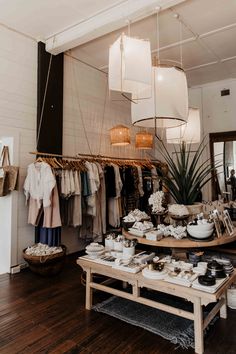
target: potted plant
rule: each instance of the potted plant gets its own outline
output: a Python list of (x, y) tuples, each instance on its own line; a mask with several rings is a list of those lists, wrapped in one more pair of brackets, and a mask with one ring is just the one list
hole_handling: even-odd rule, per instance
[(167, 187), (170, 194), (177, 204), (191, 205), (196, 202), (203, 186), (211, 180), (212, 176), (212, 171), (221, 165), (221, 163), (216, 163), (213, 167), (209, 158), (202, 163), (200, 163), (200, 159), (207, 145), (204, 138), (194, 153), (191, 148), (191, 143), (188, 147), (183, 142), (179, 144), (179, 150), (174, 146), (176, 161), (173, 160), (173, 158), (162, 141), (160, 143), (160, 152), (165, 161), (168, 165), (169, 171), (168, 175), (163, 175), (160, 169), (159, 173), (165, 186)]

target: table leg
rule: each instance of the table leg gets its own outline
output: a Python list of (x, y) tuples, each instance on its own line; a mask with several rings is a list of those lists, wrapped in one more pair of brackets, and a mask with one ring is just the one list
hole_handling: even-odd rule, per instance
[(92, 283), (92, 275), (91, 270), (89, 267), (86, 271), (86, 303), (85, 307), (87, 310), (91, 310), (92, 306), (92, 294), (93, 296), (92, 292), (93, 290), (90, 286), (91, 281)]
[(227, 291), (220, 297), (222, 298), (226, 301), (225, 302), (220, 309), (220, 318), (227, 319)]
[(203, 323), (203, 319), (201, 302), (200, 298), (196, 298), (194, 301), (194, 328), (195, 348), (195, 352), (198, 354), (203, 354), (204, 350), (204, 342)]
[(138, 286), (138, 282), (136, 282), (132, 285), (133, 295), (136, 297), (140, 297), (140, 288)]
[(123, 289), (127, 289), (128, 286), (128, 282), (124, 281), (122, 283), (122, 287)]

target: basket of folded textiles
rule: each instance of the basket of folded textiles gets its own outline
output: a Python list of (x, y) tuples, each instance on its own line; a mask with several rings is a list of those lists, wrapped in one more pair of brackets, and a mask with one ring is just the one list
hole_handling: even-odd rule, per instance
[[(36, 250), (37, 246), (43, 244), (37, 244), (27, 248), (23, 250), (23, 256), (24, 260), (28, 263), (30, 270), (35, 273), (44, 276), (52, 276), (58, 274), (62, 269), (64, 265), (66, 256), (66, 246), (62, 245), (59, 247), (54, 247), (55, 251), (50, 254), (46, 252), (41, 252)], [(43, 245), (47, 247), (47, 245)], [(44, 253), (44, 255), (41, 254)]]

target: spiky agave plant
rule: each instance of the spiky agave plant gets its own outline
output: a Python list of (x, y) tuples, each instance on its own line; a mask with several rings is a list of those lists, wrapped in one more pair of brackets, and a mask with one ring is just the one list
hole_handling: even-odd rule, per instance
[(191, 144), (187, 147), (185, 143), (180, 143), (178, 152), (174, 146), (176, 157), (176, 162), (175, 162), (162, 141), (160, 144), (160, 152), (168, 166), (169, 170), (168, 175), (162, 175), (162, 179), (164, 184), (168, 189), (171, 195), (178, 204), (192, 205), (196, 201), (199, 193), (204, 185), (212, 179), (212, 171), (222, 164), (219, 162), (212, 166), (210, 158), (201, 163), (200, 159), (207, 145), (204, 138), (192, 156)]

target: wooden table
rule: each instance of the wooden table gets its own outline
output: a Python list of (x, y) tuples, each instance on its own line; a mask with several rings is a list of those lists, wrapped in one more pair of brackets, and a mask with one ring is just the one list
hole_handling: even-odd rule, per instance
[(214, 247), (229, 243), (235, 241), (236, 241), (236, 228), (234, 232), (230, 237), (228, 234), (224, 234), (224, 235), (218, 238), (217, 237), (212, 240), (207, 242), (205, 241), (193, 241), (189, 239), (185, 238), (178, 240), (173, 237), (169, 236), (170, 237), (165, 237), (159, 241), (154, 241), (148, 240), (144, 237), (141, 237), (135, 236), (124, 230), (123, 229), (122, 234), (128, 239), (137, 239), (138, 243), (143, 244), (160, 247), (179, 248), (197, 248), (201, 247), (203, 248), (210, 247)]
[[(174, 314), (194, 321), (195, 353), (202, 354), (204, 351), (204, 330), (219, 311), (220, 311), (220, 317), (226, 319), (227, 315), (226, 297), (227, 289), (236, 279), (236, 269), (233, 273), (216, 293), (212, 294), (191, 288), (173, 284), (160, 280), (151, 280), (144, 277), (141, 272), (135, 274), (118, 270), (106, 265), (96, 263), (92, 261), (79, 258), (76, 263), (81, 266), (86, 273), (86, 309), (90, 310), (92, 306), (92, 293), (93, 289), (99, 290), (124, 298)], [(145, 287), (168, 294), (177, 296), (192, 302), (194, 310), (193, 313), (154, 301), (140, 296), (140, 287)], [(132, 287), (132, 293), (128, 293), (124, 291), (115, 289), (104, 283), (100, 284), (93, 282), (93, 276), (94, 273), (106, 276), (107, 277), (120, 280), (124, 282), (128, 282)], [(214, 302), (216, 303), (210, 313), (203, 320), (203, 315), (202, 306)]]

